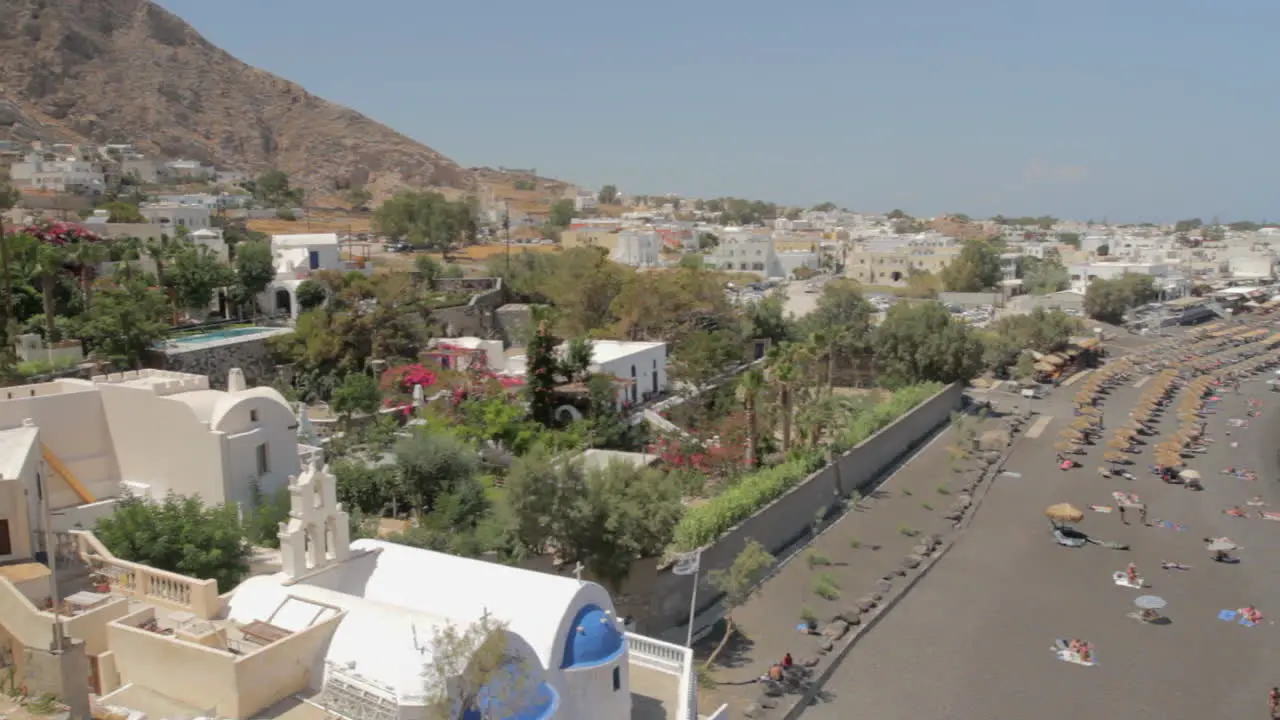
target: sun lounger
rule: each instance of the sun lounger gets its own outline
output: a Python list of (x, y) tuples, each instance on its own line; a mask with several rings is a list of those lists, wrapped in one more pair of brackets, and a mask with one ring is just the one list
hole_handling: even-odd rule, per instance
[(1075, 548), (1083, 547), (1087, 541), (1083, 538), (1069, 537), (1060, 530), (1056, 529), (1052, 532), (1057, 543), (1063, 546)]
[(1128, 578), (1126, 573), (1122, 571), (1113, 572), (1113, 582), (1119, 586), (1135, 589), (1141, 589), (1145, 587), (1145, 581), (1139, 576), (1137, 584), (1131, 583)]

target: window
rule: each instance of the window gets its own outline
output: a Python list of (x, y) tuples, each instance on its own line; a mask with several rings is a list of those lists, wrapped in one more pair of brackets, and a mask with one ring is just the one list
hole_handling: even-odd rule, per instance
[(621, 680), (620, 667), (615, 666), (612, 673), (613, 685), (613, 689), (615, 692), (621, 690)]
[(249, 414), (250, 416), (250, 421), (255, 423), (259, 421), (258, 410), (250, 410)]
[(257, 471), (259, 475), (264, 475), (269, 472), (268, 455), (268, 447), (266, 443), (262, 443), (256, 447)]

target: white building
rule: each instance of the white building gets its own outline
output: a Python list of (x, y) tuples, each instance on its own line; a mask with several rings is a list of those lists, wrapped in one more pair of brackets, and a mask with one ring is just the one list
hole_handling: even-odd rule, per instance
[(198, 181), (213, 180), (217, 174), (213, 166), (204, 165), (197, 161), (191, 160), (176, 160), (165, 163), (170, 177), (176, 179)]
[(190, 233), (186, 238), (192, 243), (206, 247), (216, 256), (224, 262), (230, 262), (230, 250), (220, 229), (208, 228), (203, 228)]
[(0, 390), (0, 562), (30, 557), (41, 544), (39, 500), (46, 492), (54, 530), (93, 526), (97, 518), (109, 514), (124, 491), (160, 500), (169, 492), (202, 497), (206, 502), (252, 504), (255, 488), (269, 493), (285, 486), (289, 476), (298, 474), (300, 464), (294, 414), (284, 398), (272, 387), (245, 388), (243, 374), (233, 370), (228, 391), (212, 390), (207, 377), (157, 369), (84, 379), (67, 379)]
[(575, 195), (573, 200), (574, 204), (574, 211), (579, 212), (594, 210), (598, 207), (598, 199), (596, 195), (587, 191), (581, 191)]
[(54, 156), (32, 151), (21, 162), (13, 163), (9, 171), (10, 178), (16, 186), (61, 193), (101, 194), (106, 188), (106, 177), (97, 163), (75, 156)]
[(785, 277), (786, 273), (779, 261), (772, 237), (766, 234), (733, 228), (725, 230), (720, 238), (720, 242), (708, 260), (708, 265), (727, 271), (754, 272), (767, 278), (776, 277)]
[(371, 271), (364, 262), (357, 260), (343, 260), (340, 241), (336, 233), (274, 235), (271, 239), (271, 245), (277, 277), (258, 298), (260, 306), (270, 312), (287, 313), (296, 320), (299, 312), (296, 296), (297, 287), (314, 273), (323, 270), (331, 270), (345, 273), (353, 271), (367, 273)]
[(660, 263), (660, 254), (663, 244), (663, 240), (659, 233), (653, 230), (624, 230), (618, 235), (611, 259), (619, 263), (639, 267), (657, 267)]
[[(669, 389), (667, 369), (668, 347), (665, 342), (653, 342), (602, 340), (590, 340), (593, 350), (592, 363), (589, 367), (589, 372), (611, 375), (621, 381), (618, 398), (620, 403), (633, 404), (646, 400)], [(505, 366), (492, 368), (503, 375), (522, 377), (527, 373), (527, 355), (516, 355), (506, 359)], [(562, 344), (557, 351), (563, 356), (567, 349), (567, 344)]]
[(1068, 269), (1072, 289), (1081, 292), (1085, 291), (1089, 283), (1096, 279), (1104, 279), (1109, 280), (1118, 278), (1127, 273), (1146, 275), (1159, 279), (1169, 275), (1169, 265), (1158, 263), (1099, 262), (1092, 263), (1071, 265)]
[(192, 231), (211, 227), (211, 209), (206, 205), (169, 202), (158, 202), (156, 203), (144, 203), (139, 206), (139, 212), (149, 223), (162, 225), (172, 229), (180, 226)]

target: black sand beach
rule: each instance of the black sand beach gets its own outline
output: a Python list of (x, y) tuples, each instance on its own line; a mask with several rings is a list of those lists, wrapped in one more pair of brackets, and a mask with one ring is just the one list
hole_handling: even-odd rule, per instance
[[(1096, 471), (1104, 448), (1092, 447), (1081, 468), (1065, 473), (1053, 468), (1053, 435), (1071, 419), (1070, 392), (1059, 392), (1036, 409), (1053, 419), (1041, 439), (1021, 441), (1006, 467), (1023, 477), (1000, 477), (959, 544), (853, 651), (828, 686), (831, 696), (804, 714), (813, 720), (855, 717), (937, 719), (1226, 718), (1266, 717), (1266, 691), (1280, 681), (1280, 578), (1280, 521), (1230, 518), (1221, 511), (1258, 495), (1280, 512), (1280, 394), (1267, 392), (1266, 373), (1243, 384), (1240, 395), (1224, 394), (1207, 426), (1213, 448), (1187, 464), (1202, 473), (1206, 490), (1200, 493), (1164, 483), (1146, 471), (1150, 447), (1130, 468), (1137, 480), (1106, 479)], [(1131, 544), (1128, 552), (1092, 546), (1076, 550), (1054, 545), (1042, 510), (1053, 502), (1069, 502), (1084, 510), (1091, 504), (1112, 504), (1111, 491), (1137, 492), (1148, 505), (1151, 517), (1189, 525), (1185, 532), (1139, 525), (1133, 512), (1126, 527), (1117, 514), (1088, 513), (1080, 528), (1095, 537)], [(1088, 669), (1060, 661), (1048, 650), (1056, 637), (1078, 637), (1094, 642), (1100, 665)], [(1146, 625), (1128, 617), (1135, 597), (1148, 592), (1167, 599), (1168, 626)], [(1134, 381), (1113, 390), (1104, 403), (1108, 429), (1123, 420), (1141, 393)], [(1241, 545), (1239, 566), (1211, 563), (1202, 538), (1226, 535)], [(1219, 611), (1251, 604), (1268, 616), (1262, 625), (1250, 629), (1216, 619)], [(1143, 593), (1115, 586), (1109, 576), (1133, 560), (1153, 587)], [(1245, 418), (1249, 397), (1262, 400), (1263, 417), (1226, 436), (1228, 418)], [(1222, 467), (1250, 465), (1260, 474), (1256, 483), (1219, 474)], [(1160, 570), (1164, 559), (1193, 566), (1186, 572)], [(1165, 417), (1158, 429), (1167, 434), (1178, 421)]]

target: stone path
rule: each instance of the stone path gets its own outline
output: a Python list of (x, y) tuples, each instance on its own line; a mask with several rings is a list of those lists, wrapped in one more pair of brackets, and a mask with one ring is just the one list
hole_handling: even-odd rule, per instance
[[(754, 681), (789, 651), (798, 665), (819, 658), (821, 645), (832, 646), (832, 642), (796, 629), (806, 615), (816, 616), (820, 627), (829, 628), (834, 617), (852, 618), (884, 598), (893, 586), (906, 583), (897, 573), (909, 556), (921, 552), (926, 558), (939, 539), (954, 530), (956, 504), (972, 502), (962, 491), (969, 488), (980, 461), (976, 453), (966, 460), (953, 460), (958, 436), (956, 429), (947, 427), (874, 492), (827, 526), (807, 548), (785, 560), (751, 600), (733, 614), (738, 633), (718, 659), (713, 673), (717, 686), (699, 691), (700, 711), (707, 713), (728, 702), (733, 716), (740, 716), (762, 698), (763, 686)], [(754, 713), (753, 717), (780, 717), (798, 698), (786, 695), (768, 701), (778, 707)], [(705, 658), (721, 638), (722, 627), (717, 627), (695, 647), (699, 658)], [(982, 420), (970, 419), (975, 435), (1003, 426), (1003, 420), (993, 417)]]

